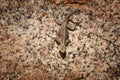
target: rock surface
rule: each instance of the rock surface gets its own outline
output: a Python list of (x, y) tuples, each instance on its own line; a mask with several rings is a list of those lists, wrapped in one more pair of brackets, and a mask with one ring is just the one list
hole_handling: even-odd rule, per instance
[[(0, 3), (0, 80), (75, 80), (99, 80), (97, 79), (104, 80), (117, 80), (120, 76), (120, 0), (94, 0), (81, 6), (80, 4), (70, 4), (62, 5), (64, 4), (57, 5), (53, 4), (46, 0), (14, 0), (10, 1), (10, 0), (4, 1), (6, 0), (1, 0)], [(81, 10), (81, 12), (74, 14), (70, 20), (75, 23), (70, 24), (73, 25), (77, 25), (77, 30), (73, 31), (69, 31), (71, 43), (67, 46), (67, 54), (65, 59), (62, 59), (59, 54), (58, 45), (54, 41), (54, 40), (47, 36), (46, 33), (51, 34), (49, 35), (55, 36), (56, 32), (60, 26), (59, 26), (54, 22), (53, 17), (56, 17), (63, 21), (66, 15), (74, 10), (75, 7)], [(54, 11), (54, 16), (53, 14)]]

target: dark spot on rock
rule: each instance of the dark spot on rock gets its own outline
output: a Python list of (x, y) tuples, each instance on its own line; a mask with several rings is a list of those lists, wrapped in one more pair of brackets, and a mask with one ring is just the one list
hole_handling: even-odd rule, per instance
[(89, 68), (90, 66), (91, 65), (86, 66)]
[(79, 52), (80, 48), (80, 47), (78, 47), (77, 49)]
[(38, 63), (41, 64), (42, 64), (42, 60), (38, 59)]
[(86, 61), (83, 62), (86, 64)]
[(51, 67), (50, 63), (49, 62), (48, 65), (50, 69)]
[(77, 55), (73, 54), (72, 58), (73, 60), (76, 56)]
[(65, 10), (71, 12), (72, 10), (70, 7)]
[(14, 80), (11, 78), (9, 78), (9, 80)]
[(78, 55), (81, 56), (81, 52), (79, 52)]
[(117, 18), (120, 19), (120, 16)]
[(31, 18), (31, 15), (28, 15), (27, 17), (28, 19)]
[(73, 53), (71, 52), (68, 53), (69, 55)]

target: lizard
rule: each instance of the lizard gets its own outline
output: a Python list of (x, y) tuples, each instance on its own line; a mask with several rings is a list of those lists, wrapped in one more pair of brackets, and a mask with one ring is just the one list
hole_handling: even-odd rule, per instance
[[(71, 16), (75, 13), (79, 11), (80, 10), (76, 10), (67, 15), (65, 19), (61, 22), (55, 19), (54, 20), (57, 24), (61, 26), (58, 31), (56, 35), (56, 37), (52, 37), (59, 46), (59, 52), (62, 58), (64, 59), (66, 56), (66, 48), (70, 42), (69, 35), (68, 29), (69, 30), (73, 31), (76, 29), (71, 29), (68, 25), (69, 20), (70, 16)], [(47, 34), (50, 38), (51, 36)]]

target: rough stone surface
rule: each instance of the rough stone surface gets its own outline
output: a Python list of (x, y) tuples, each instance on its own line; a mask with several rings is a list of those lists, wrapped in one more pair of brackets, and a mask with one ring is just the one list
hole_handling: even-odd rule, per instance
[[(75, 80), (112, 80), (116, 80), (120, 79), (120, 0), (94, 0), (81, 6), (81, 4), (64, 4), (57, 5), (53, 4), (46, 0), (11, 0), (13, 1), (7, 0), (0, 0), (0, 80)], [(56, 32), (60, 27), (54, 22), (53, 17), (57, 17), (58, 19), (63, 20), (68, 13), (72, 12), (76, 7), (82, 11), (71, 16), (70, 20), (74, 22), (70, 25), (77, 25), (77, 30), (73, 31), (69, 31), (71, 43), (67, 46), (67, 54), (65, 59), (62, 59), (59, 53), (58, 45), (54, 41), (54, 40), (47, 36), (46, 33), (51, 34), (49, 35), (55, 36)], [(54, 11), (54, 16), (53, 14)]]

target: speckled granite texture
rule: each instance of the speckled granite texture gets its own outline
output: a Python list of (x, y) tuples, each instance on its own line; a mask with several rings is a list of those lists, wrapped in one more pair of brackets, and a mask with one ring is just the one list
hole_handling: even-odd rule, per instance
[[(77, 30), (73, 31), (69, 31), (71, 43), (67, 46), (67, 54), (65, 59), (62, 59), (59, 53), (58, 45), (54, 41), (54, 40), (47, 36), (46, 33), (51, 34), (49, 35), (55, 36), (56, 32), (60, 26), (54, 22), (53, 17), (57, 16), (56, 17), (63, 21), (66, 15), (74, 10), (75, 4), (64, 4), (56, 5), (46, 0), (0, 0), (0, 80), (75, 80), (114, 80), (118, 80), (120, 76), (120, 0), (92, 0), (91, 2), (84, 4), (85, 5), (80, 4), (77, 8), (81, 10), (81, 12), (74, 14), (71, 18), (71, 25), (77, 25)], [(83, 7), (78, 7), (81, 5)], [(53, 16), (54, 11), (55, 16)]]

